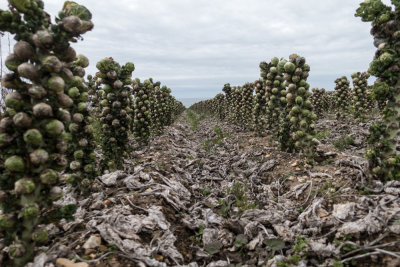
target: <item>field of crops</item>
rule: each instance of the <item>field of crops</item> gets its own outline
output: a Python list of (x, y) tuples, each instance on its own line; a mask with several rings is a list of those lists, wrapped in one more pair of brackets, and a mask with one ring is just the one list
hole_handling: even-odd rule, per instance
[[(159, 81), (134, 79), (135, 66), (131, 61), (121, 65), (109, 56), (96, 63), (97, 72), (90, 75), (85, 72), (90, 60), (70, 45), (82, 40), (82, 36), (93, 29), (92, 14), (87, 8), (72, 1), (66, 1), (55, 22), (50, 21), (42, 0), (9, 0), (9, 10), (0, 10), (0, 32), (12, 34), (16, 43), (5, 61), (7, 72), (1, 79), (0, 125), (0, 266), (61, 267), (113, 266), (277, 266), (400, 266), (400, 1), (394, 0), (390, 7), (379, 0), (365, 0), (354, 13), (365, 22), (371, 22), (371, 33), (376, 50), (369, 69), (337, 78), (334, 89), (312, 88), (307, 80), (313, 69), (301, 55), (292, 54), (285, 58), (274, 57), (260, 63), (260, 79), (237, 86), (227, 83), (214, 98), (196, 103), (187, 109), (173, 95), (173, 91)], [(371, 75), (377, 78), (373, 84), (367, 84)]]

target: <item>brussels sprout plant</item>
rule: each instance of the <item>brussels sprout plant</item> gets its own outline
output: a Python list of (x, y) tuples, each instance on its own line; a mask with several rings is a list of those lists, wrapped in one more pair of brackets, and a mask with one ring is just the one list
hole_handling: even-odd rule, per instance
[[(68, 175), (63, 176), (67, 182), (77, 187), (80, 191), (85, 192), (89, 191), (95, 176), (99, 174), (96, 170), (95, 164), (96, 162), (96, 157), (94, 151), (96, 147), (94, 139), (94, 130), (92, 125), (94, 121), (89, 109), (89, 91), (94, 89), (89, 87), (89, 84), (83, 81), (85, 74), (84, 68), (86, 68), (89, 61), (84, 55), (78, 55), (77, 60), (73, 63), (72, 72), (74, 79), (69, 84), (69, 89), (67, 94), (77, 105), (72, 106), (69, 114), (64, 110), (59, 111), (63, 118), (67, 119), (68, 127), (68, 132), (70, 133), (72, 142), (69, 142), (68, 149), (68, 156), (69, 164), (67, 168)], [(90, 79), (89, 83), (92, 83), (92, 79)]]
[(371, 147), (367, 149), (366, 155), (369, 160), (373, 175), (383, 180), (391, 179), (400, 180), (400, 157), (396, 151), (396, 138), (400, 132), (399, 118), (400, 112), (400, 72), (398, 48), (400, 43), (399, 39), (400, 33), (400, 1), (391, 0), (393, 6), (388, 6), (380, 0), (369, 0), (361, 3), (355, 15), (359, 17), (364, 21), (372, 22), (371, 34), (374, 39), (374, 44), (377, 49), (373, 60), (370, 64), (369, 73), (377, 78), (373, 86), (373, 97), (385, 107), (383, 111), (383, 122), (377, 122), (371, 126), (369, 140)]
[(133, 131), (136, 139), (141, 145), (145, 145), (149, 143), (151, 132), (152, 122), (151, 111), (150, 98), (152, 97), (153, 85), (150, 80), (145, 80), (142, 84), (138, 78), (133, 81), (133, 89), (135, 97), (134, 112), (135, 110), (134, 125)]
[(337, 119), (347, 119), (350, 113), (351, 93), (349, 85), (350, 83), (346, 76), (342, 76), (344, 77), (338, 78), (335, 80), (336, 86), (335, 85), (336, 95), (335, 97), (336, 101), (335, 105), (336, 111), (336, 115)]
[(356, 72), (351, 75), (353, 82), (353, 102), (354, 114), (355, 118), (364, 119), (365, 119), (366, 110), (368, 106), (368, 97), (367, 93), (368, 83), (368, 79), (370, 76), (369, 74), (365, 72), (361, 73), (360, 72)]
[(10, 11), (0, 10), (0, 31), (12, 33), (16, 41), (13, 51), (7, 58), (5, 64), (11, 72), (3, 77), (1, 85), (14, 91), (5, 98), (7, 110), (0, 122), (0, 166), (0, 201), (2, 213), (0, 217), (0, 230), (5, 245), (9, 246), (6, 266), (23, 266), (34, 257), (35, 245), (47, 243), (48, 233), (38, 225), (48, 223), (52, 214), (59, 214), (58, 219), (70, 216), (74, 211), (74, 207), (62, 207), (54, 208), (52, 204), (63, 195), (59, 185), (59, 172), (64, 170), (68, 164), (67, 154), (68, 144), (72, 137), (66, 130), (76, 111), (81, 110), (81, 120), (85, 120), (85, 99), (79, 96), (71, 97), (69, 93), (80, 94), (80, 89), (85, 86), (82, 80), (83, 69), (88, 65), (87, 58), (83, 56), (76, 56), (75, 50), (70, 46), (70, 42), (76, 42), (82, 34), (92, 29), (91, 14), (86, 8), (71, 1), (67, 1), (54, 24), (50, 22), (41, 0), (27, 0), (13, 1), (9, 0)]
[(312, 94), (310, 98), (311, 103), (312, 103), (314, 113), (319, 117), (322, 117), (324, 113), (328, 110), (328, 103), (326, 93), (324, 88), (321, 89), (317, 88), (313, 88), (312, 90)]
[(253, 98), (254, 85), (251, 83), (247, 83), (243, 85), (241, 92), (242, 94), (240, 106), (240, 111), (242, 118), (241, 123), (240, 125), (246, 129), (249, 130), (253, 129), (253, 124), (254, 120), (253, 118), (253, 114), (254, 96)]
[(280, 125), (280, 120), (285, 116), (283, 111), (287, 101), (285, 97), (286, 93), (284, 82), (282, 75), (282, 65), (287, 61), (283, 60), (279, 60), (278, 58), (274, 57), (268, 65), (265, 61), (260, 63), (261, 75), (265, 88), (265, 96), (267, 108), (266, 112), (267, 114), (267, 119), (268, 129), (273, 133), (278, 134)]
[[(303, 152), (309, 160), (312, 160), (315, 152), (316, 144), (313, 139), (314, 132), (314, 122), (317, 117), (312, 111), (312, 104), (309, 99), (311, 94), (309, 91), (309, 85), (306, 81), (309, 75), (310, 67), (306, 62), (305, 58), (301, 57), (296, 54), (292, 54), (287, 62), (283, 64), (283, 76), (288, 89), (286, 96), (287, 103), (286, 107), (287, 113), (286, 121), (289, 120), (290, 124), (290, 132), (291, 140), (280, 138), (281, 146), (289, 151), (294, 150), (298, 150)], [(287, 124), (287, 121), (281, 125)]]
[(99, 100), (99, 104), (101, 109), (101, 114), (100, 119), (102, 132), (101, 143), (103, 154), (102, 164), (103, 168), (114, 169), (123, 169), (123, 158), (129, 150), (127, 146), (128, 142), (128, 137), (131, 118), (130, 113), (130, 95), (132, 79), (132, 73), (135, 68), (133, 63), (129, 62), (122, 66), (111, 58), (105, 58), (98, 62), (96, 66), (99, 71), (95, 74), (99, 79), (99, 84), (101, 87)]
[(255, 102), (253, 114), (254, 120), (254, 125), (256, 133), (259, 136), (263, 136), (265, 132), (266, 128), (266, 123), (265, 119), (266, 111), (266, 101), (265, 88), (263, 85), (262, 79), (257, 81), (255, 81)]
[(222, 90), (224, 92), (225, 96), (225, 102), (226, 100), (225, 107), (225, 116), (229, 122), (233, 122), (232, 114), (233, 102), (232, 93), (232, 89), (229, 83), (225, 84)]

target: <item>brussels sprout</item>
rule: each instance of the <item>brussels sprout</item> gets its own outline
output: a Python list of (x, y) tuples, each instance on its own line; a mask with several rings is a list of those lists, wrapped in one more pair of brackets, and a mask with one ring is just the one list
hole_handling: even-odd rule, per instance
[(12, 228), (15, 224), (15, 220), (12, 214), (0, 214), (0, 230), (4, 230)]
[(17, 194), (19, 195), (24, 194), (29, 194), (34, 192), (35, 190), (35, 184), (31, 179), (23, 178), (24, 179), (19, 179), (19, 180), (15, 182), (14, 189), (16, 193)]
[(75, 123), (71, 123), (68, 128), (69, 128), (69, 131), (73, 133), (73, 132), (77, 132), (79, 129), (79, 125)]
[(303, 102), (303, 98), (301, 96), (297, 96), (295, 100), (296, 104), (301, 105)]
[(64, 108), (68, 108), (72, 106), (74, 102), (73, 101), (68, 95), (64, 94), (58, 94), (57, 97), (58, 103)]
[(97, 70), (98, 68), (101, 73), (106, 73), (111, 70), (112, 70), (113, 60), (110, 58), (105, 58), (101, 60), (96, 64)]
[(11, 259), (18, 258), (22, 257), (26, 252), (26, 248), (20, 243), (14, 243), (10, 245), (9, 248), (8, 252), (9, 256)]
[(61, 121), (54, 119), (50, 121), (45, 125), (45, 127), (46, 133), (51, 136), (56, 137), (60, 135), (64, 130), (64, 125)]
[(63, 67), (61, 70), (62, 71), (58, 74), (62, 79), (63, 77), (64, 81), (67, 81), (71, 84), (67, 84), (71, 87), (75, 85), (72, 85), (74, 79), (74, 75), (71, 69)]
[(16, 73), (10, 73), (3, 75), (3, 76), (1, 80), (1, 85), (9, 89), (13, 89), (17, 90), (19, 87), (19, 83), (18, 85), (16, 84), (20, 82), (16, 79), (15, 74)]
[(35, 117), (40, 118), (48, 117), (52, 117), (53, 115), (52, 107), (49, 105), (45, 103), (37, 103), (33, 108), (33, 113)]
[(294, 106), (293, 106), (291, 110), (292, 113), (295, 114), (299, 114), (301, 110), (300, 106), (296, 106), (298, 105)]
[(59, 73), (61, 70), (63, 66), (61, 61), (55, 56), (48, 56), (44, 58), (42, 62), (42, 69), (48, 72), (55, 73)]
[(0, 133), (0, 148), (10, 144), (12, 141), (13, 139), (14, 138), (6, 133)]
[(41, 183), (48, 185), (51, 185), (56, 183), (58, 179), (58, 173), (51, 169), (45, 169), (40, 175), (40, 179)]
[(71, 120), (71, 115), (69, 111), (65, 109), (60, 108), (57, 113), (57, 117), (65, 124), (69, 123)]
[(79, 170), (81, 167), (81, 163), (78, 161), (72, 161), (70, 164), (69, 168), (73, 171)]
[(17, 69), (19, 75), (24, 78), (29, 79), (33, 81), (37, 79), (39, 75), (39, 73), (35, 66), (33, 64), (24, 62), (26, 63), (24, 63), (20, 64)]
[(392, 54), (391, 54), (387, 52), (383, 53), (383, 54), (379, 56), (379, 60), (382, 64), (386, 66), (392, 63), (393, 62), (393, 58)]
[(89, 158), (92, 160), (95, 160), (96, 158), (96, 154), (93, 152), (89, 154)]
[(75, 66), (74, 69), (74, 73), (78, 76), (82, 78), (83, 76), (84, 78), (86, 71), (85, 73), (85, 69), (79, 66)]
[(74, 157), (76, 160), (81, 159), (84, 157), (84, 153), (83, 150), (78, 150), (74, 152)]
[(32, 123), (32, 119), (29, 116), (29, 115), (23, 112), (19, 112), (13, 116), (13, 122), (15, 126), (22, 128), (26, 128), (30, 127)]
[(84, 68), (88, 67), (89, 63), (89, 61), (87, 57), (81, 54), (80, 53), (77, 57), (77, 61), (76, 59), (75, 64), (83, 68)]
[(121, 108), (121, 102), (117, 101), (115, 101), (112, 103), (112, 107), (115, 109)]
[(61, 171), (65, 169), (65, 168), (68, 164), (68, 161), (65, 155), (63, 154), (53, 154), (49, 157), (53, 160), (54, 164), (51, 166), (54, 170), (59, 171)]
[(12, 117), (16, 115), (18, 113), (14, 110), (16, 109), (8, 108), (6, 108), (6, 114), (8, 114), (8, 116)]
[(284, 68), (285, 72), (286, 72), (290, 74), (294, 72), (296, 68), (296, 66), (291, 62), (287, 62), (284, 64)]
[(79, 140), (78, 144), (82, 147), (86, 147), (88, 144), (88, 143), (87, 139), (83, 138)]
[(120, 89), (121, 89), (123, 85), (123, 84), (120, 80), (116, 80), (113, 85), (115, 87), (113, 88)]
[(111, 85), (107, 84), (105, 84), (103, 88), (104, 92), (109, 93), (110, 93), (112, 89)]
[(303, 110), (302, 111), (302, 116), (307, 118), (308, 117), (309, 117), (311, 113), (310, 110), (306, 109), (305, 109)]
[(317, 115), (314, 113), (312, 113), (310, 119), (314, 121), (317, 119)]
[(21, 214), (25, 219), (32, 219), (38, 216), (39, 214), (39, 209), (37, 205), (35, 204), (28, 204), (22, 209)]
[(112, 122), (112, 126), (115, 127), (121, 126), (120, 125), (120, 123), (118, 119), (114, 119)]
[(65, 84), (64, 80), (59, 76), (55, 75), (53, 75), (48, 81), (48, 88), (57, 94), (61, 94), (64, 92)]
[(86, 92), (82, 92), (79, 98), (79, 101), (82, 102), (88, 102), (89, 100), (89, 94)]
[(118, 77), (118, 75), (116, 71), (114, 70), (110, 70), (112, 71), (107, 72), (106, 76), (107, 74), (108, 79), (112, 80), (116, 80)]
[(131, 62), (127, 62), (124, 66), (126, 72), (128, 73), (132, 73), (135, 69), (135, 67), (133, 63)]
[(21, 40), (15, 44), (13, 49), (15, 54), (19, 60), (24, 61), (26, 61), (30, 59), (34, 54), (33, 48), (28, 42)]
[(77, 36), (81, 33), (82, 29), (82, 22), (80, 18), (76, 16), (69, 16), (62, 19), (62, 25), (65, 31), (75, 36)]
[(84, 118), (83, 114), (79, 113), (75, 113), (73, 116), (73, 118), (72, 118), (75, 123), (82, 123), (84, 119)]
[(76, 182), (79, 178), (76, 174), (64, 174), (61, 179), (65, 182), (69, 184), (75, 184)]
[(279, 62), (279, 59), (276, 57), (275, 57), (271, 59), (271, 63), (273, 66), (277, 66)]
[(79, 112), (83, 112), (87, 111), (87, 103), (83, 102), (79, 102), (81, 103), (78, 103), (78, 110)]
[(29, 87), (28, 92), (31, 97), (35, 99), (40, 99), (44, 98), (47, 94), (47, 92), (42, 86), (36, 85), (31, 85), (33, 86)]
[(42, 48), (46, 48), (51, 47), (51, 46), (53, 43), (53, 37), (51, 33), (47, 30), (38, 30), (32, 37), (32, 39), (36, 47)]
[(41, 165), (45, 164), (48, 160), (49, 159), (49, 155), (47, 151), (43, 149), (37, 149), (30, 153), (29, 156), (31, 163), (35, 165)]
[(12, 71), (16, 71), (21, 63), (22, 63), (20, 59), (15, 54), (11, 54), (9, 55), (8, 55), (5, 61), (5, 64), (8, 69)]
[(58, 152), (64, 154), (66, 151), (67, 153), (68, 147), (68, 145), (66, 141), (64, 140), (59, 140), (57, 143), (56, 148)]
[(48, 233), (46, 229), (41, 229), (43, 230), (35, 231), (32, 235), (32, 240), (40, 244), (46, 243), (49, 239)]
[(36, 147), (40, 146), (41, 145), (43, 141), (43, 137), (40, 131), (36, 129), (29, 129), (24, 133), (23, 138), (26, 144)]
[(23, 103), (21, 94), (20, 94), (16, 92), (11, 92), (13, 93), (10, 93), (6, 96), (5, 103), (8, 108), (12, 108), (16, 110), (18, 110), (22, 107), (21, 106)]

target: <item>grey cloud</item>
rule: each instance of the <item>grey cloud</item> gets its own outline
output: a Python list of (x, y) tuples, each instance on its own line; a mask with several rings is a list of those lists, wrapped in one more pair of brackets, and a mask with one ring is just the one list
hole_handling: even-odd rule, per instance
[[(349, 77), (353, 71), (366, 71), (375, 51), (369, 31), (370, 25), (353, 16), (360, 1), (338, 0), (306, 0), (302, 1), (284, 0), (277, 1), (273, 0), (213, 0), (122, 0), (118, 1), (100, 0), (83, 0), (78, 2), (88, 7), (93, 14), (94, 30), (84, 35), (84, 41), (74, 44), (75, 50), (88, 56), (91, 62), (87, 72), (96, 73), (95, 63), (103, 57), (111, 56), (120, 62), (133, 61), (136, 67), (134, 76), (143, 79), (151, 77), (170, 87), (176, 97), (212, 97), (220, 92), (225, 82), (239, 85), (259, 78), (259, 61), (268, 61), (274, 56), (287, 58), (292, 52), (305, 56), (311, 68), (309, 80), (311, 87), (323, 87), (329, 90), (333, 89), (335, 78), (345, 75)], [(50, 0), (45, 2), (47, 10), (54, 16), (61, 9), (62, 1)], [(1, 3), (0, 8), (4, 8), (5, 4)]]

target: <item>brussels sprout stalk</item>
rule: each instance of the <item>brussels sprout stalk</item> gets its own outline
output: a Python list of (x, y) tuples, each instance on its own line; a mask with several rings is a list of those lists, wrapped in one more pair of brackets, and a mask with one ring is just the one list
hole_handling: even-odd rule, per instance
[[(73, 84), (80, 82), (72, 74), (73, 63), (77, 58), (74, 49), (70, 46), (70, 42), (75, 42), (86, 32), (92, 29), (91, 14), (85, 7), (71, 1), (66, 2), (55, 23), (51, 23), (44, 9), (43, 2), (38, 0), (25, 0), (13, 1), (9, 0), (10, 11), (0, 10), (0, 30), (12, 33), (17, 42), (6, 63), (11, 73), (3, 77), (2, 85), (15, 91), (6, 97), (7, 110), (0, 122), (0, 162), (4, 162), (0, 167), (0, 190), (6, 196), (1, 198), (0, 232), (4, 237), (3, 242), (8, 248), (8, 258), (4, 259), (5, 266), (23, 266), (34, 257), (36, 244), (47, 242), (47, 235), (38, 225), (50, 222), (49, 216), (57, 210), (52, 204), (62, 196), (59, 186), (59, 172), (64, 171), (68, 163), (66, 154), (67, 150), (69, 114), (72, 108), (83, 108), (79, 104), (68, 98), (67, 93)], [(77, 26), (71, 31), (68, 23), (68, 17), (74, 17)], [(69, 213), (58, 216), (54, 221), (70, 216), (74, 212), (72, 208)]]
[(383, 180), (393, 179), (400, 180), (400, 157), (396, 152), (396, 138), (400, 131), (399, 121), (400, 111), (400, 73), (398, 49), (400, 32), (399, 29), (400, 19), (399, 15), (400, 5), (400, 1), (392, 1), (393, 8), (384, 4), (381, 0), (371, 0), (362, 2), (356, 12), (356, 16), (360, 17), (364, 21), (368, 21), (372, 22), (372, 26), (371, 33), (374, 38), (374, 44), (377, 48), (374, 58), (369, 67), (369, 73), (377, 77), (373, 87), (373, 97), (379, 102), (386, 103), (383, 113), (383, 122), (377, 122), (372, 125), (370, 129), (370, 136), (368, 142), (372, 145), (366, 151), (366, 155), (369, 160), (370, 168), (374, 176)]
[(132, 82), (132, 73), (135, 69), (134, 64), (129, 62), (122, 66), (111, 58), (104, 58), (96, 64), (98, 70), (97, 74), (99, 87), (101, 86), (101, 94), (98, 102), (102, 111), (102, 115), (100, 119), (102, 131), (101, 141), (102, 149), (104, 156), (102, 162), (103, 168), (111, 170), (119, 169), (123, 169), (123, 157), (127, 155), (128, 150), (128, 136), (131, 118), (130, 105), (131, 98), (129, 96), (131, 90), (130, 86)]

